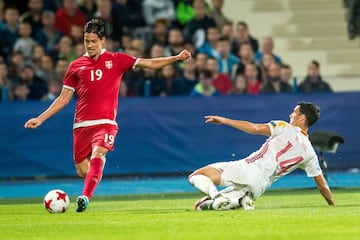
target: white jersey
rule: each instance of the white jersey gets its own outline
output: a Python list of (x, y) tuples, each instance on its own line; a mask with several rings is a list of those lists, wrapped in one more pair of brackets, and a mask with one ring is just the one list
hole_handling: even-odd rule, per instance
[(211, 164), (215, 168), (219, 169), (222, 175), (221, 185), (227, 186), (232, 185), (242, 188), (246, 188), (247, 190), (252, 192), (255, 198), (261, 195), (274, 181), (298, 168), (303, 169), (306, 173), (308, 177), (315, 177), (322, 173), (317, 156), (306, 133), (302, 131), (299, 127), (295, 127), (284, 121), (272, 121), (268, 123), (271, 131), (271, 135), (261, 147), (261, 148), (244, 159), (236, 161)]

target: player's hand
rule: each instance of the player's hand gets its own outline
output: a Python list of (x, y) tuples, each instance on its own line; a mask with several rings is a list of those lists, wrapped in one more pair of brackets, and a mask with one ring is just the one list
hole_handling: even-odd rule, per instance
[(30, 128), (34, 129), (40, 126), (43, 123), (37, 118), (33, 118), (29, 120), (24, 124), (25, 129), (26, 128)]
[(190, 59), (191, 57), (191, 53), (187, 50), (185, 49), (181, 51), (177, 56), (178, 56), (178, 60), (183, 60)]
[(205, 122), (208, 123), (223, 124), (225, 122), (226, 118), (218, 116), (205, 116), (204, 119), (205, 117)]

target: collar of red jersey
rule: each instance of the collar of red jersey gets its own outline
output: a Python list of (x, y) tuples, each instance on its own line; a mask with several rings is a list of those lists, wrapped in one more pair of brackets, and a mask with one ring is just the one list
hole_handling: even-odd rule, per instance
[[(100, 55), (101, 55), (106, 52), (106, 50), (104, 47), (101, 51)], [(87, 51), (83, 56), (88, 57), (90, 57)]]

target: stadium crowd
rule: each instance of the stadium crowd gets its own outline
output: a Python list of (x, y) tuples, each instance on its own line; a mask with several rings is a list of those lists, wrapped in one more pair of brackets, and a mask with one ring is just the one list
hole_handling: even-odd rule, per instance
[(119, 94), (120, 97), (164, 96), (222, 96), (227, 95), (310, 92), (333, 92), (331, 86), (321, 78), (319, 61), (309, 59), (307, 75), (300, 83), (293, 81), (292, 69), (274, 50), (275, 44), (272, 36), (261, 36), (260, 40), (251, 35), (250, 28), (246, 21), (234, 22), (225, 15), (222, 10), (226, 0), (53, 0), (27, 0), (27, 6), (16, 0), (0, 0), (0, 95), (2, 101), (53, 100), (61, 91), (63, 77), (71, 61), (83, 55), (85, 51), (83, 44), (83, 28), (87, 20), (95, 17), (102, 18), (106, 24), (106, 48), (111, 51), (122, 51), (136, 57), (149, 58), (178, 54), (184, 47), (193, 53), (193, 58), (189, 60), (165, 67), (158, 71), (137, 68), (124, 75)]

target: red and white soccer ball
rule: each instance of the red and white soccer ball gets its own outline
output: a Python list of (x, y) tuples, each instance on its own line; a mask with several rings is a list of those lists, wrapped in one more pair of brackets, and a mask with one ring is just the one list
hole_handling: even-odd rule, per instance
[(69, 195), (68, 197), (67, 193), (59, 189), (55, 189), (48, 192), (44, 198), (44, 206), (47, 211), (51, 213), (63, 213), (69, 208), (70, 202)]

